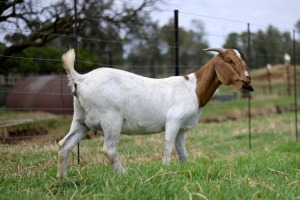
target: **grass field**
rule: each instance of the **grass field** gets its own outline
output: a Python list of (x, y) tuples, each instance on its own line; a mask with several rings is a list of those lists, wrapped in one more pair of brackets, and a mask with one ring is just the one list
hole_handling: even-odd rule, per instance
[[(186, 133), (186, 143), (189, 159), (186, 164), (178, 164), (175, 152), (172, 161), (169, 165), (162, 165), (164, 133), (145, 136), (130, 136), (122, 135), (119, 147), (119, 151), (122, 162), (128, 170), (128, 174), (118, 174), (113, 171), (102, 151), (103, 139), (100, 135), (94, 139), (80, 141), (80, 165), (77, 165), (77, 154), (74, 148), (69, 160), (68, 178), (56, 179), (57, 149), (54, 141), (67, 133), (72, 116), (58, 116), (46, 113), (28, 112), (14, 112), (4, 109), (0, 109), (0, 121), (21, 120), (32, 120), (27, 124), (14, 124), (9, 127), (17, 131), (27, 126), (31, 128), (37, 125), (47, 128), (48, 134), (37, 138), (12, 145), (0, 144), (0, 199), (28, 199), (32, 200), (40, 199), (155, 199), (300, 199), (300, 142), (295, 140), (295, 133), (294, 112), (287, 112), (294, 106), (293, 90), (291, 96), (287, 96), (284, 70), (283, 66), (273, 67), (271, 71), (273, 78), (273, 93), (269, 94), (267, 90), (268, 86), (264, 68), (253, 72), (253, 86), (255, 90), (251, 103), (253, 117), (251, 121), (252, 129), (252, 150), (249, 149), (248, 136), (248, 104), (247, 99), (239, 99), (227, 102), (210, 102), (202, 114), (201, 121), (222, 116), (227, 121), (219, 123), (201, 123)], [(222, 87), (221, 93), (233, 92), (227, 88)], [(296, 76), (300, 77), (299, 69)], [(269, 114), (282, 112), (281, 114)], [(48, 145), (44, 143), (51, 141)]]
[[(253, 118), (252, 150), (248, 150), (248, 141), (247, 120), (230, 121), (221, 123), (200, 124), (195, 128), (187, 132), (186, 141), (189, 154), (189, 161), (185, 164), (179, 164), (174, 154), (172, 163), (166, 166), (162, 164), (163, 134), (144, 136), (122, 136), (119, 148), (123, 164), (127, 167), (128, 173), (123, 175), (115, 173), (107, 163), (106, 158), (101, 152), (103, 142), (102, 137), (92, 140), (85, 140), (81, 142), (81, 165), (77, 165), (76, 151), (71, 155), (68, 178), (56, 180), (56, 161), (57, 149), (55, 145), (0, 145), (1, 156), (0, 161), (0, 199), (135, 199), (300, 199), (300, 143), (295, 141), (293, 121), (294, 117), (293, 113), (282, 114)], [(280, 127), (275, 126), (280, 122)]]

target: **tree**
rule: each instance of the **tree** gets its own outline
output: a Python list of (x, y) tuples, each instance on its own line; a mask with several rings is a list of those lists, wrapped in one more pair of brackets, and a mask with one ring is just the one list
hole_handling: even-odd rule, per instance
[[(299, 19), (295, 25), (295, 29), (296, 33), (295, 31), (296, 36), (295, 41), (296, 39), (295, 43), (296, 41), (296, 49), (295, 49), (297, 54), (299, 55), (300, 49), (300, 21)], [(296, 59), (296, 63), (298, 64), (300, 63), (300, 59), (298, 59), (300, 58)]]
[(241, 39), (239, 34), (235, 33), (230, 33), (227, 37), (227, 38), (224, 45), (222, 46), (225, 48), (231, 48), (235, 49), (240, 50), (243, 48), (240, 42), (240, 38)]
[[(275, 27), (270, 25), (265, 31), (259, 30), (255, 33), (251, 33), (251, 52), (253, 61), (252, 62), (252, 67), (257, 68), (266, 66), (267, 63), (274, 64), (278, 64), (283, 63), (283, 57), (284, 53), (292, 53), (292, 42), (291, 33), (287, 31), (285, 32), (281, 32)], [(242, 52), (247, 52), (248, 44), (247, 38), (249, 33), (244, 32), (240, 34), (236, 33), (230, 33), (227, 38), (223, 47), (228, 48), (234, 48)]]
[[(138, 41), (134, 46), (128, 56), (127, 59), (128, 64), (131, 65), (143, 66), (148, 65), (150, 70), (151, 76), (155, 76), (155, 72), (162, 73), (167, 73), (170, 75), (174, 74), (174, 28), (174, 24), (173, 20), (169, 20), (169, 22), (161, 27), (154, 26), (152, 30), (147, 30), (147, 40), (143, 41)], [(204, 39), (204, 27), (202, 22), (197, 20), (192, 20), (194, 30), (187, 30), (181, 27), (179, 29), (179, 58), (180, 74), (185, 74), (196, 70), (204, 64), (210, 57), (208, 53), (201, 51), (209, 46)]]
[(298, 33), (300, 33), (300, 20), (298, 20), (295, 25), (295, 28)]
[[(39, 47), (43, 46), (51, 41), (53, 45), (60, 47), (65, 44), (64, 49), (70, 45), (70, 42), (74, 43), (74, 26), (75, 22), (74, 11), (74, 5), (68, 1), (60, 0), (55, 3), (47, 5), (42, 4), (37, 0), (10, 0), (6, 1), (0, 1), (0, 28), (5, 39), (2, 42), (0, 61), (1, 73), (8, 73), (9, 69), (3, 65), (11, 55), (21, 53), (26, 49), (32, 47)], [(145, 8), (154, 6), (159, 0), (143, 0), (139, 5), (133, 5), (125, 1), (117, 6), (115, 6), (115, 0), (105, 0), (101, 1), (93, 0), (78, 0), (77, 31), (82, 38), (100, 33), (114, 34), (113, 37), (119, 39), (118, 29), (126, 27), (125, 33), (130, 32), (132, 24), (144, 24), (139, 17)], [(90, 44), (85, 44), (81, 46), (85, 47)], [(90, 26), (93, 20), (93, 26)]]
[(47, 8), (43, 9), (36, 7), (33, 1), (25, 0), (12, 0), (14, 1), (0, 2), (0, 24), (5, 32), (5, 48), (1, 51), (2, 56), (0, 58), (0, 65), (3, 66), (3, 63), (7, 60), (9, 56), (15, 53), (19, 53), (23, 51), (23, 50), (32, 46), (42, 46), (57, 37), (57, 34), (69, 34), (73, 32), (73, 27), (74, 19), (67, 13), (71, 13), (71, 8), (68, 8), (61, 3), (56, 4)]

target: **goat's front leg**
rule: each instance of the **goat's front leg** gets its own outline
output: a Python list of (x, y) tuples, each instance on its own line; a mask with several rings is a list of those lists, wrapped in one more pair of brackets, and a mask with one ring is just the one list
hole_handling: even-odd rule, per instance
[(179, 132), (176, 137), (175, 142), (175, 146), (177, 153), (179, 161), (182, 162), (182, 163), (187, 161), (187, 153), (185, 145), (185, 136), (184, 132)]
[(68, 157), (70, 152), (75, 145), (82, 139), (86, 132), (86, 128), (84, 124), (82, 124), (76, 120), (73, 120), (72, 125), (71, 123), (71, 128), (68, 134), (58, 143), (59, 147), (58, 158), (58, 162), (57, 177), (59, 178), (67, 176), (67, 167)]
[(165, 139), (164, 156), (164, 161), (163, 159), (164, 164), (167, 164), (171, 160), (172, 152), (175, 140), (177, 134), (179, 129), (179, 125), (176, 123), (168, 123), (170, 124), (166, 124), (165, 135)]

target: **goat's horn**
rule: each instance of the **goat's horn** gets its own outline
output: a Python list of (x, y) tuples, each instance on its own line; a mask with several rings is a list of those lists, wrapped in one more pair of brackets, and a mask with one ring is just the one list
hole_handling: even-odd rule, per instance
[(221, 54), (225, 52), (226, 49), (222, 48), (208, 48), (206, 49), (202, 49), (205, 51), (213, 51), (217, 52)]

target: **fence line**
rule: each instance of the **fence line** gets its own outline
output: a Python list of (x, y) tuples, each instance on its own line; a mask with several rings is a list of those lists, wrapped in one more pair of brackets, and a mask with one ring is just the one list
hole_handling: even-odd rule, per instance
[[(100, 66), (112, 67), (119, 68), (138, 68), (143, 69), (155, 67), (156, 68), (173, 68), (175, 67), (170, 65), (168, 66), (164, 65), (152, 66), (146, 65), (142, 66), (130, 65), (118, 65), (102, 63), (93, 62), (81, 60), (78, 60), (78, 63), (82, 63), (91, 65)], [(43, 58), (31, 57), (13, 56), (8, 56), (0, 55), (0, 57), (5, 57), (13, 59), (18, 59), (29, 60), (40, 61), (59, 62), (62, 60), (58, 59)], [(265, 57), (282, 58), (283, 60), (283, 56), (281, 55), (267, 54), (263, 54), (253, 53), (254, 57)], [(191, 68), (200, 69), (198, 68), (202, 66), (198, 66), (192, 67), (194, 66), (190, 66), (187, 68)], [(296, 54), (296, 59), (297, 61), (300, 57), (300, 54), (298, 57)], [(186, 66), (182, 66), (179, 68), (183, 69), (187, 67)], [(192, 49), (196, 50), (195, 48)], [(198, 49), (201, 50), (203, 49)]]
[[(42, 108), (34, 108), (32, 107), (33, 108), (26, 107), (28, 108), (21, 108), (17, 107), (11, 108), (0, 107), (0, 110), (38, 110)], [(210, 110), (213, 109), (220, 110), (224, 110), (228, 109), (228, 105), (221, 105), (217, 104), (219, 105), (214, 105), (214, 106), (209, 108)], [(47, 107), (49, 108), (45, 107), (45, 109), (43, 106), (43, 109), (48, 110), (67, 110), (65, 111), (73, 110), (73, 108), (59, 108)], [(243, 108), (246, 106), (240, 105), (235, 105), (234, 104), (233, 109), (235, 108), (237, 109), (241, 108)], [(73, 96), (70, 92), (69, 94), (66, 94), (64, 95)], [(2, 122), (0, 119), (0, 123)], [(292, 101), (292, 96), (291, 99)], [(225, 103), (224, 101), (223, 103)], [(6, 121), (5, 119), (4, 121)]]
[[(40, 111), (42, 109), (49, 111), (73, 111), (73, 108), (61, 108), (45, 107), (41, 108), (37, 107), (28, 108), (30, 107), (24, 108), (20, 107), (16, 107), (14, 108), (10, 108), (7, 110), (20, 110), (24, 111), (28, 110), (31, 111), (29, 110), (34, 111)], [(8, 108), (5, 108), (1, 107), (0, 110), (5, 110)]]
[[(92, 41), (101, 43), (102, 42), (107, 43), (124, 44), (128, 44), (128, 42), (118, 41), (114, 40), (110, 40), (98, 38), (90, 38), (80, 37), (81, 40)], [(266, 40), (261, 40), (251, 41), (254, 43), (271, 43), (269, 44), (276, 43), (286, 43), (279, 39), (279, 40), (275, 38), (277, 40), (275, 41), (269, 38)], [(56, 34), (43, 32), (34, 32), (43, 35), (56, 36), (60, 37), (64, 37), (68, 38), (75, 39), (75, 36), (69, 35)], [(23, 33), (29, 32), (29, 33), (33, 32), (31, 30), (17, 29), (7, 28), (3, 27), (1, 28), (0, 26), (0, 30), (8, 30), (12, 32)], [(228, 36), (226, 35), (222, 35), (206, 33), (203, 33), (204, 36), (210, 36), (226, 38)], [(147, 43), (147, 46), (150, 46), (157, 47), (157, 44), (151, 44)], [(169, 44), (168, 48), (175, 48), (174, 46), (170, 46)], [(293, 41), (289, 41), (288, 43), (293, 44)], [(145, 28), (147, 26), (141, 26), (141, 28)], [(158, 30), (163, 30), (163, 28), (162, 28)], [(171, 30), (174, 31), (174, 29)], [(252, 25), (251, 23), (250, 25)]]
[[(115, 40), (109, 40), (98, 38), (90, 38), (80, 37), (81, 40), (97, 42), (101, 43), (102, 42), (106, 43), (119, 44), (128, 44), (128, 42), (119, 41)], [(34, 32), (43, 35), (56, 36), (60, 37), (64, 37), (73, 39), (77, 38), (75, 36), (63, 35), (59, 34), (55, 34), (43, 32)], [(15, 32), (23, 33), (26, 32), (33, 32), (31, 31), (21, 30), (15, 29), (15, 30), (10, 28), (9, 30)], [(157, 47), (157, 45), (155, 44), (147, 44), (147, 46)], [(167, 46), (167, 48), (176, 48), (173, 46)], [(9, 29), (7, 28), (0, 28), (0, 29), (7, 30)], [(9, 57), (8, 55), (7, 57)]]
[[(294, 83), (295, 105), (295, 111), (296, 137), (298, 140), (297, 119), (297, 98), (296, 65), (296, 61), (299, 57), (294, 52)], [(244, 24), (250, 24), (245, 22), (237, 20), (228, 19), (215, 17), (192, 13), (186, 12), (179, 12), (179, 14), (190, 15), (226, 21)], [(61, 62), (60, 59), (34, 58), (30, 58), (17, 56), (4, 56), (9, 58), (20, 59), (28, 60), (28, 59), (40, 61)], [(126, 42), (122, 42), (113, 40), (105, 40), (94, 38), (81, 38), (82, 40), (87, 41), (92, 41), (101, 43), (102, 42), (114, 44), (127, 44)], [(45, 93), (23, 92), (11, 91), (13, 92), (23, 94), (33, 94), (54, 95), (73, 95), (70, 93)], [(119, 65), (111, 65), (100, 63), (96, 63), (80, 60), (77, 61), (80, 63), (92, 64), (94, 65), (116, 67), (122, 67)], [(39, 34), (45, 34), (55, 36), (71, 38), (77, 40), (78, 37), (74, 36), (62, 35), (56, 34), (42, 33)], [(251, 122), (249, 122), (249, 148), (251, 148)], [(267, 56), (278, 57), (282, 58), (284, 56), (274, 55), (254, 54), (255, 57), (260, 56)], [(255, 43), (279, 43), (279, 41), (255, 41)], [(37, 110), (40, 108), (13, 108), (11, 109), (26, 110)], [(249, 95), (249, 120), (251, 120), (251, 99)], [(72, 110), (74, 109), (58, 108), (45, 108), (48, 110)], [(224, 109), (228, 107), (226, 106), (219, 105), (209, 109)], [(153, 66), (121, 66), (123, 67), (132, 67), (130, 68), (139, 67), (144, 68), (149, 67), (153, 67)], [(216, 35), (210, 34), (205, 34), (206, 36), (225, 37), (225, 36)], [(20, 31), (15, 29), (16, 30), (5, 28), (0, 28), (0, 29), (9, 31)], [(174, 32), (175, 28), (168, 29), (159, 29), (161, 30), (170, 31)], [(144, 28), (144, 26), (129, 26), (132, 28)], [(168, 48), (177, 49), (175, 48), (179, 48), (176, 45), (172, 46), (168, 46)], [(174, 68), (174, 66), (161, 66), (163, 68)], [(86, 17), (86, 19), (93, 20), (98, 22), (100, 21), (95, 19)], [(236, 105), (235, 108), (244, 107), (241, 105)], [(261, 25), (256, 25), (251, 23), (250, 26), (259, 26)], [(19, 30), (22, 32), (27, 32), (27, 30)], [(27, 136), (24, 138), (30, 138), (34, 136)], [(248, 55), (249, 57), (251, 51), (249, 49)], [(1, 111), (6, 108), (0, 108)], [(1, 147), (6, 147), (5, 145), (1, 145)], [(153, 46), (158, 47), (154, 43)], [(21, 137), (15, 137), (19, 139), (23, 137)], [(6, 1), (0, 1), (1, 3)], [(172, 10), (167, 12), (173, 12)], [(293, 40), (295, 41), (295, 35)], [(249, 40), (251, 41), (253, 46), (253, 41)], [(67, 80), (66, 78), (61, 80)], [(159, 66), (155, 66), (156, 67), (160, 68)], [(17, 77), (20, 78), (25, 78), (23, 77)], [(5, 121), (0, 121), (0, 123), (3, 122)], [(251, 34), (249, 30), (249, 35)], [(32, 146), (31, 144), (27, 146)], [(293, 33), (295, 34), (295, 30)]]

